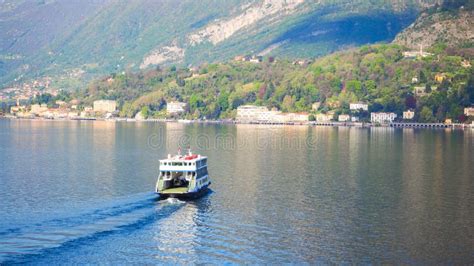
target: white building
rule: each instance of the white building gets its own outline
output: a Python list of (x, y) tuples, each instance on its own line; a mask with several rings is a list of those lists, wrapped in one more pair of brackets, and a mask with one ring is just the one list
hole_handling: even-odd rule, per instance
[(167, 113), (170, 114), (176, 114), (184, 112), (186, 107), (186, 103), (180, 102), (168, 102), (167, 105)]
[(423, 58), (428, 56), (432, 56), (434, 54), (426, 52), (423, 51), (423, 47), (424, 46), (420, 45), (420, 50), (418, 51), (407, 51), (403, 52), (404, 57), (407, 58), (416, 58), (420, 57)]
[(31, 104), (31, 109), (30, 113), (37, 115), (38, 115), (48, 110), (48, 108), (46, 104), (40, 104), (42, 105), (37, 104), (33, 104), (32, 106)]
[(246, 122), (268, 121), (271, 114), (267, 107), (263, 106), (245, 105), (237, 107), (237, 114), (236, 119), (237, 121)]
[(376, 112), (372, 112), (374, 113), (371, 113), (371, 122), (373, 123), (377, 123), (384, 124), (393, 122), (397, 116), (395, 113)]
[(346, 114), (342, 114), (338, 116), (338, 121), (341, 122), (346, 122), (350, 121), (350, 116)]
[(464, 115), (469, 116), (474, 116), (474, 107), (467, 107), (469, 108), (464, 108)]
[(254, 63), (259, 63), (263, 61), (263, 57), (261, 56), (252, 56), (252, 58), (248, 61)]
[(301, 113), (288, 113), (282, 114), (285, 116), (285, 120), (283, 122), (289, 123), (293, 122), (300, 123), (309, 121), (309, 114), (304, 112), (299, 112)]
[(415, 112), (411, 110), (406, 110), (408, 111), (404, 111), (403, 114), (403, 119), (408, 120), (412, 120), (414, 118)]
[(237, 121), (247, 123), (252, 122), (275, 123), (306, 122), (309, 120), (309, 113), (283, 113), (280, 111), (274, 110), (270, 110), (264, 106), (244, 105), (237, 108), (237, 114), (236, 119)]
[(333, 114), (323, 114), (321, 113), (316, 115), (316, 121), (319, 122), (328, 122), (332, 120), (334, 116)]
[(94, 112), (99, 112), (103, 113), (112, 112), (116, 111), (116, 101), (110, 100), (98, 100), (93, 102), (93, 108)]
[(361, 110), (368, 111), (368, 104), (364, 103), (350, 103), (350, 110)]

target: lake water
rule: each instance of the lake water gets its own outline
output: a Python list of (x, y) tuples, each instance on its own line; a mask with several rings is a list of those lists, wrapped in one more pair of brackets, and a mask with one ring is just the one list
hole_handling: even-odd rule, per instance
[[(32, 121), (0, 120), (0, 263), (56, 264), (61, 263), (155, 264), (160, 263), (237, 263), (261, 264), (284, 263), (337, 263), (474, 264), (474, 131), (376, 128), (180, 124), (72, 121)], [(178, 202), (159, 200), (153, 192), (158, 170), (158, 160), (189, 145), (194, 151), (208, 156), (213, 192), (196, 201)]]

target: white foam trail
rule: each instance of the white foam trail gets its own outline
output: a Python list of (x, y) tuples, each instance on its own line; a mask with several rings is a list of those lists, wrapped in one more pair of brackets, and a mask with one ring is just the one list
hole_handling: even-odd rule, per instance
[(181, 204), (186, 202), (180, 200), (176, 198), (171, 198), (171, 197), (167, 199), (166, 202), (170, 204)]

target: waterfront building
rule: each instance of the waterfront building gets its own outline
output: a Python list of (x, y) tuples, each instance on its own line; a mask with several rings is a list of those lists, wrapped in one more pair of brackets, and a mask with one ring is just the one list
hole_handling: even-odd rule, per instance
[(346, 122), (350, 121), (350, 116), (346, 114), (342, 114), (338, 116), (338, 121), (341, 122)]
[(47, 105), (45, 104), (33, 104), (32, 106), (31, 104), (31, 109), (30, 113), (37, 115), (38, 115), (48, 110)]
[(406, 110), (408, 111), (404, 111), (403, 114), (403, 119), (406, 120), (412, 120), (414, 118), (415, 112), (411, 110)]
[(321, 113), (316, 115), (316, 121), (319, 122), (328, 122), (332, 120), (334, 116), (333, 114), (323, 114)]
[(26, 108), (26, 106), (18, 105), (16, 106), (12, 106), (10, 109), (10, 113), (14, 115), (14, 114), (21, 113), (25, 112)]
[(69, 112), (68, 113), (68, 117), (74, 119), (74, 118), (78, 118), (79, 116), (78, 112), (76, 111), (71, 111)]
[(283, 114), (279, 111), (274, 110), (270, 111), (267, 107), (263, 106), (248, 105), (244, 105), (237, 108), (237, 113), (236, 120), (242, 122), (279, 122), (284, 123), (287, 118), (283, 116)]
[(350, 103), (350, 110), (361, 110), (368, 111), (368, 104), (364, 103)]
[(307, 122), (309, 119), (309, 114), (304, 112), (296, 113), (283, 113), (275, 109), (271, 110), (264, 106), (244, 105), (237, 108), (237, 113), (236, 120), (240, 122), (247, 123), (252, 123), (250, 122), (259, 123), (290, 123), (297, 122), (295, 123), (303, 122)]
[(393, 113), (378, 112), (374, 112), (372, 113), (371, 114), (371, 122), (373, 123), (377, 123), (384, 124), (393, 122), (397, 116), (397, 114)]
[(112, 100), (99, 100), (93, 102), (93, 111), (95, 112), (99, 112), (103, 113), (112, 112), (116, 111), (116, 102)]
[(166, 109), (168, 114), (178, 114), (184, 112), (186, 107), (186, 103), (182, 102), (168, 102), (167, 105)]
[(468, 108), (464, 108), (464, 115), (469, 116), (474, 116), (474, 107), (466, 107)]
[(355, 116), (352, 116), (351, 118), (351, 122), (359, 122), (360, 121), (359, 117)]
[(67, 103), (65, 101), (57, 100), (55, 103), (60, 106), (61, 106), (61, 107), (66, 105)]
[(298, 113), (286, 113), (287, 122), (294, 122), (298, 123), (307, 122), (309, 119), (309, 114), (305, 112), (300, 112)]

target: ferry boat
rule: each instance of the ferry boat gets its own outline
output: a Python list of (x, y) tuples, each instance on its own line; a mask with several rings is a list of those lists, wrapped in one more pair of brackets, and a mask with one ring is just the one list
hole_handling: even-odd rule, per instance
[(178, 155), (172, 156), (169, 154), (167, 159), (159, 160), (160, 173), (157, 181), (155, 190), (160, 196), (160, 198), (166, 198), (170, 197), (179, 198), (195, 198), (200, 196), (207, 192), (210, 184), (211, 184), (207, 168), (207, 157), (192, 153), (190, 149), (186, 155), (182, 155), (178, 151)]

